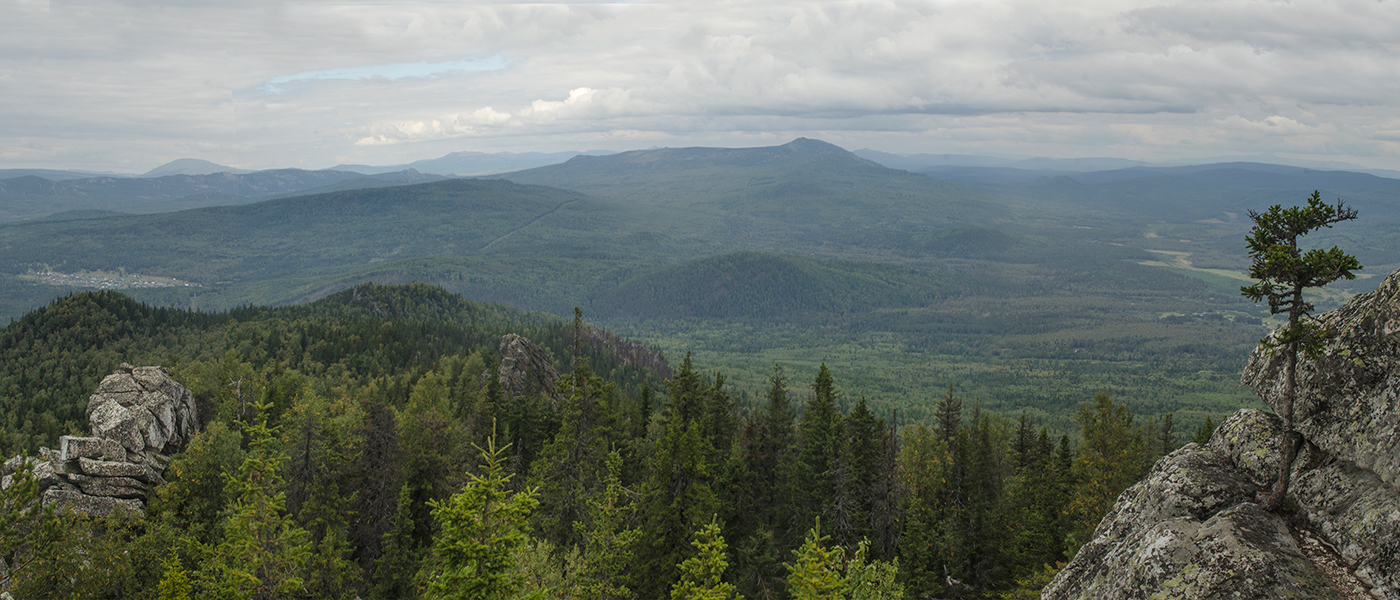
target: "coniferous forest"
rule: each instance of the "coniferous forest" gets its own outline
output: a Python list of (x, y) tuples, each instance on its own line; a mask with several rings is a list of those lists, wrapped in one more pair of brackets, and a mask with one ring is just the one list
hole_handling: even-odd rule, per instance
[[(21, 471), (4, 493), (0, 537), (8, 587), (15, 598), (880, 598), (1031, 598), (1089, 536), (1119, 493), (1140, 478), (1156, 458), (1189, 440), (1165, 421), (1141, 423), (1107, 393), (1084, 399), (1077, 413), (1078, 432), (1051, 431), (1024, 415), (992, 413), (958, 392), (958, 381), (926, 392), (936, 418), (914, 422), (875, 412), (860, 391), (843, 389), (839, 371), (794, 372), (771, 364), (766, 397), (742, 403), (729, 393), (724, 374), (697, 371), (688, 355), (661, 367), (599, 342), (577, 312), (573, 321), (468, 301), (429, 285), (361, 285), (308, 305), (208, 313), (151, 307), (109, 291), (64, 297), (0, 330), (0, 446), (9, 454), (33, 454), (62, 435), (87, 435), (86, 397), (119, 363), (162, 365), (195, 395), (203, 430), (175, 456), (144, 514), (91, 519), (20, 510), (38, 491)], [(521, 335), (543, 348), (560, 374), (557, 394), (509, 395), (497, 378), (499, 340), (509, 332)]]

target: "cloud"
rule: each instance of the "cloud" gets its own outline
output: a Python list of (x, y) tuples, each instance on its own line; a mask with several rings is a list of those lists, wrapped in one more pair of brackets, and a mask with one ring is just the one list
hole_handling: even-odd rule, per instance
[(431, 63), (426, 61), (316, 70), (274, 77), (267, 80), (259, 89), (267, 93), (283, 93), (281, 86), (289, 83), (322, 80), (355, 80), (380, 78), (390, 80), (396, 80), (414, 78), (426, 78), (468, 71), (486, 71), (506, 68), (507, 63), (501, 55), (486, 58), (466, 58), (453, 61)]
[[(1400, 3), (1347, 0), (1327, 4), (1260, 0), (1087, 0), (1051, 3), (1029, 0), (756, 1), (525, 4), (475, 1), (385, 3), (354, 0), (171, 3), (0, 0), (0, 114), (0, 150), (6, 167), (19, 160), (110, 169), (137, 160), (146, 169), (192, 149), (202, 158), (243, 167), (326, 166), (341, 161), (394, 163), (459, 150), (556, 150), (592, 143), (623, 150), (630, 144), (753, 144), (809, 135), (895, 151), (1089, 155), (1113, 153), (1134, 158), (1172, 157), (1186, 150), (1214, 155), (1271, 151), (1283, 139), (1294, 150), (1368, 158), (1376, 166), (1400, 167), (1392, 117), (1399, 103)], [(44, 152), (15, 149), (32, 139), (44, 141)]]

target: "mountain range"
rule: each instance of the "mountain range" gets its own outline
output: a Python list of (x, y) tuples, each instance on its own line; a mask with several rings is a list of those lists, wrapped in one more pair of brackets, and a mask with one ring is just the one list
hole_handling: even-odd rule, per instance
[[(922, 173), (894, 169), (816, 139), (763, 148), (678, 148), (573, 156), (562, 162), (478, 179), (447, 178), (410, 171), (364, 176), (346, 171), (275, 171), (53, 181), (30, 176), (0, 180), (10, 224), (0, 226), (0, 310), (11, 319), (75, 287), (54, 273), (109, 273), (113, 282), (137, 275), (165, 286), (127, 289), (144, 302), (203, 309), (306, 302), (360, 282), (427, 282), (471, 298), (564, 315), (581, 306), (586, 317), (674, 352), (697, 351), (704, 366), (729, 369), (737, 391), (759, 395), (767, 376), (753, 365), (831, 366), (849, 370), (851, 385), (878, 395), (871, 402), (919, 416), (929, 403), (916, 392), (956, 382), (993, 409), (1022, 409), (1065, 425), (1073, 407), (1099, 389), (1128, 396), (1140, 415), (1176, 411), (1181, 424), (1253, 402), (1231, 379), (1270, 315), (1237, 296), (1247, 259), (1242, 248), (1250, 210), (1303, 200), (1315, 188), (1358, 207), (1363, 217), (1317, 236), (1357, 254), (1371, 274), (1400, 264), (1392, 234), (1400, 225), (1400, 179), (1254, 163), (1169, 167), (1135, 165), (1096, 171), (1040, 170), (994, 165), (947, 167)], [(1370, 283), (1362, 278), (1318, 297), (1320, 306), (1331, 306)], [(59, 198), (103, 198), (86, 204)]]

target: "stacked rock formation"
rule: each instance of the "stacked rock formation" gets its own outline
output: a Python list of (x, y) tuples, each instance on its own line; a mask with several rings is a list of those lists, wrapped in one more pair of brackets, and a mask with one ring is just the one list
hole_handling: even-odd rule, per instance
[(545, 351), (524, 337), (512, 333), (503, 336), (499, 349), (501, 357), (498, 370), (499, 381), (507, 398), (540, 394), (549, 399), (556, 408), (563, 399), (557, 389), (557, 384), (560, 378)]
[[(153, 486), (165, 483), (162, 475), (169, 462), (168, 456), (196, 434), (199, 428), (197, 409), (192, 393), (171, 379), (162, 367), (135, 367), (123, 364), (117, 371), (103, 379), (89, 401), (87, 412), (92, 437), (62, 436), (57, 451), (42, 447), (33, 470), (41, 490), (41, 502), (91, 516), (105, 516), (119, 507), (130, 513), (143, 514), (145, 499)], [(21, 457), (14, 457), (4, 463), (6, 480), (21, 464)]]
[[(1339, 310), (1318, 317), (1327, 337), (1323, 354), (1316, 360), (1300, 359), (1293, 419), (1306, 441), (1293, 465), (1287, 503), (1278, 513), (1262, 511), (1258, 503), (1277, 478), (1282, 419), (1258, 410), (1241, 410), (1220, 426), (1205, 447), (1191, 444), (1160, 460), (1144, 480), (1123, 493), (1094, 533), (1094, 537), (1043, 592), (1042, 599), (1137, 598), (1367, 598), (1400, 600), (1400, 271), (1396, 271), (1374, 291), (1358, 296)], [(1280, 405), (1284, 356), (1261, 347), (1254, 352), (1241, 378), (1270, 406)]]

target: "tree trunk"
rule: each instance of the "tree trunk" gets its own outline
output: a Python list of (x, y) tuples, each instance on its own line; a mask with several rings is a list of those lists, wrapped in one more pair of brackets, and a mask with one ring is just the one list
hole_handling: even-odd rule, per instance
[(1285, 381), (1284, 392), (1279, 412), (1283, 420), (1283, 430), (1280, 440), (1280, 452), (1279, 473), (1274, 489), (1263, 505), (1264, 510), (1275, 511), (1282, 505), (1290, 480), (1291, 468), (1303, 436), (1294, 430), (1293, 409), (1296, 386), (1297, 343), (1293, 342), (1287, 345), (1288, 362), (1285, 367)]

